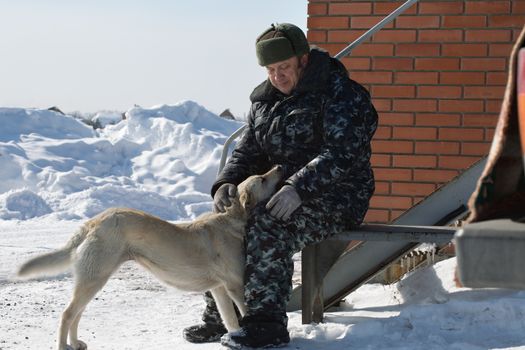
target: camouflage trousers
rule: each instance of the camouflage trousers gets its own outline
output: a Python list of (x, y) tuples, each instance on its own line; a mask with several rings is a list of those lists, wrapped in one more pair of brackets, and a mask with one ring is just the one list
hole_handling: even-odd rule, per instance
[[(321, 201), (312, 200), (299, 207), (286, 222), (280, 221), (269, 214), (264, 205), (257, 206), (251, 213), (248, 221), (245, 239), (245, 254), (246, 258), (244, 279), (245, 287), (244, 295), (247, 311), (244, 320), (250, 320), (268, 322), (276, 322), (287, 325), (286, 307), (292, 291), (292, 278), (294, 267), (292, 258), (294, 254), (300, 251), (307, 245), (314, 244), (342, 231), (348, 227), (348, 222), (352, 222), (351, 218), (343, 218), (342, 210), (328, 206)], [(203, 318), (206, 323), (222, 323), (214, 301), (209, 291), (205, 295), (206, 307)]]

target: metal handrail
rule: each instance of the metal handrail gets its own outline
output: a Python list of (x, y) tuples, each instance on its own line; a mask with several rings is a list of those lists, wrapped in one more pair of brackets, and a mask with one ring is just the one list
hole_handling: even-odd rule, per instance
[(335, 59), (340, 59), (350, 54), (352, 50), (370, 37), (386, 25), (391, 22), (407, 9), (419, 0), (408, 0), (403, 4), (379, 22), (355, 40), (344, 49), (334, 56)]
[[(369, 38), (374, 34), (380, 30), (386, 25), (391, 22), (407, 9), (419, 0), (408, 0), (371, 28), (351, 43), (344, 49), (333, 57), (339, 60), (350, 54), (353, 49)], [(218, 175), (221, 172), (226, 162), (229, 147), (232, 142), (243, 132), (247, 125), (243, 125), (238, 129), (228, 138), (224, 144), (220, 162), (218, 171)]]
[(221, 156), (218, 172), (218, 174), (221, 172), (224, 167), (225, 164), (227, 159), (228, 151), (230, 145), (243, 131), (246, 127), (246, 125), (243, 125), (230, 135), (230, 136), (225, 142), (223, 146), (223, 150)]

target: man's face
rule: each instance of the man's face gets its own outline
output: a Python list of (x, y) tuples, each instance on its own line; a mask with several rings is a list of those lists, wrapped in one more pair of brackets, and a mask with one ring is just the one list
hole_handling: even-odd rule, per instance
[(266, 66), (268, 77), (272, 85), (284, 94), (288, 96), (297, 84), (301, 76), (303, 70), (307, 62), (308, 56), (306, 55), (299, 58), (294, 56), (286, 60), (270, 64)]

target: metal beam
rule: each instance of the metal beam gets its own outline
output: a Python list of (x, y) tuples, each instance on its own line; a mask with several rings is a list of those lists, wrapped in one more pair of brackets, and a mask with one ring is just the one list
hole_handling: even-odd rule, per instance
[(396, 225), (367, 224), (348, 231), (338, 234), (334, 240), (380, 241), (399, 241), (427, 243), (447, 243), (452, 239), (457, 229), (450, 227), (426, 226)]

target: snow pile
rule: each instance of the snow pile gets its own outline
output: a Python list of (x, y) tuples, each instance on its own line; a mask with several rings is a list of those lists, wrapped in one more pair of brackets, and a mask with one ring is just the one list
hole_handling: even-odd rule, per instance
[(101, 112), (97, 112), (91, 119), (91, 122), (98, 128), (103, 128), (109, 125), (114, 125), (118, 123), (122, 120), (124, 116), (120, 112), (110, 111), (99, 111)]
[(7, 219), (17, 219), (24, 220), (33, 218), (43, 216), (52, 212), (51, 208), (47, 204), (41, 197), (33, 192), (26, 189), (19, 190), (9, 191), (8, 192), (0, 196), (0, 217)]
[(192, 218), (211, 208), (209, 190), (216, 174), (224, 140), (242, 124), (221, 118), (192, 101), (185, 101), (171, 106), (159, 106), (147, 109), (136, 107), (126, 112), (126, 119), (105, 114), (98, 115), (105, 125), (104, 129), (96, 131), (73, 117), (47, 110), (35, 110), (12, 108), (0, 108), (0, 158), (2, 162), (0, 169), (0, 219), (28, 219), (46, 215), (65, 220), (89, 218), (110, 206), (125, 206), (144, 210), (168, 220), (175, 220)]

